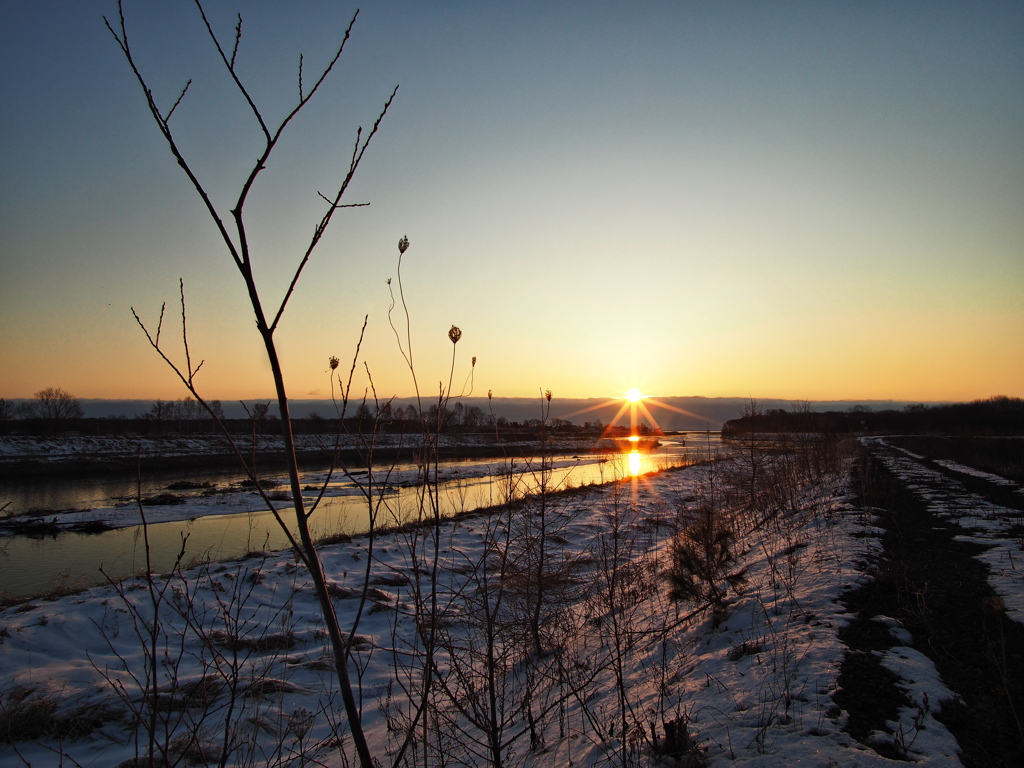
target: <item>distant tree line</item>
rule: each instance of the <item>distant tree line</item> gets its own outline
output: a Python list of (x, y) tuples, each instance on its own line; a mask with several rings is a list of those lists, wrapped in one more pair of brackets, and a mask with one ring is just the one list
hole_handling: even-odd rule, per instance
[(886, 410), (874, 411), (864, 406), (858, 406), (844, 412), (812, 412), (806, 403), (789, 411), (782, 409), (770, 409), (753, 413), (728, 421), (723, 425), (722, 433), (725, 437), (752, 433), (817, 432), (847, 434), (925, 434), (948, 435), (1024, 435), (1024, 399), (997, 396), (991, 398), (964, 403), (930, 405), (920, 404), (909, 405), (901, 410)]
[[(193, 398), (153, 401), (148, 410), (133, 417), (85, 417), (79, 399), (61, 388), (47, 388), (19, 404), (0, 398), (0, 434), (39, 435), (75, 434), (92, 435), (186, 435), (219, 432), (218, 420), (234, 435), (256, 431), (262, 434), (280, 434), (281, 428), (279, 416), (273, 412), (269, 401), (243, 404), (248, 414), (243, 418), (227, 418), (220, 400), (208, 401), (211, 413)], [(427, 430), (467, 434), (500, 431), (505, 438), (514, 438), (518, 429), (534, 437), (541, 428), (551, 435), (594, 435), (626, 433), (627, 429), (606, 427), (599, 418), (579, 426), (564, 418), (512, 420), (460, 402), (440, 408), (436, 403), (427, 407), (422, 416), (414, 405), (399, 406), (386, 401), (378, 406), (368, 403), (350, 405), (343, 414), (324, 415), (312, 410), (304, 417), (292, 419), (296, 434), (333, 434), (340, 430), (352, 433), (369, 432), (400, 433), (421, 431), (425, 422)], [(641, 434), (651, 431), (642, 424)]]
[(73, 394), (59, 387), (49, 387), (35, 393), (34, 397), (17, 405), (6, 399), (0, 398), (0, 425), (5, 426), (16, 419), (24, 423), (33, 425), (36, 429), (48, 434), (56, 434), (66, 429), (70, 423), (81, 420), (84, 415), (80, 402)]

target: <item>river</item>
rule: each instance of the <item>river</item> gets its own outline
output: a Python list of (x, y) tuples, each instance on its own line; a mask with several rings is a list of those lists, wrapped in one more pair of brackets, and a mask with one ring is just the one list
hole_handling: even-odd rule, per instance
[[(151, 560), (154, 571), (170, 571), (184, 548), (183, 563), (231, 559), (252, 551), (287, 548), (287, 537), (258, 497), (239, 486), (246, 476), (236, 471), (178, 471), (150, 473), (141, 481), (126, 474), (0, 482), (0, 499), (19, 509), (91, 509), (92, 519), (129, 520), (134, 524), (97, 534), (66, 532), (41, 537), (17, 536), (0, 537), (0, 594), (20, 599), (46, 593), (55, 587), (89, 586), (137, 573), (145, 567), (145, 546), (138, 506), (130, 501), (140, 489), (142, 498), (166, 492), (169, 485), (185, 482), (221, 490), (223, 494), (175, 507), (146, 507)], [(719, 447), (718, 435), (693, 434), (688, 447), (684, 437), (663, 437), (661, 447), (638, 455), (620, 454), (585, 454), (548, 457), (542, 473), (538, 461), (481, 459), (442, 462), (438, 467), (437, 497), (442, 516), (501, 504), (508, 496), (511, 481), (518, 496), (536, 491), (541, 479), (553, 490), (611, 481), (680, 464), (696, 453)], [(368, 505), (360, 487), (366, 487), (365, 476), (355, 474), (353, 479), (334, 477), (310, 522), (316, 537), (364, 533), (369, 525)], [(417, 471), (410, 465), (398, 465), (373, 480), (374, 497), (382, 502), (376, 525), (392, 525), (417, 514), (423, 489), (411, 482)], [(307, 499), (316, 496), (312, 488), (325, 479), (325, 471), (304, 474)], [(287, 520), (291, 507), (283, 500), (284, 516)], [(168, 522), (152, 522), (169, 516)]]

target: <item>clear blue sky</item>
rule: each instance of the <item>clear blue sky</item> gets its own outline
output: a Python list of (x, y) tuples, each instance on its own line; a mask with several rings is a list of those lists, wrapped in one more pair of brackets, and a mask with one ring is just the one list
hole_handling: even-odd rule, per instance
[[(279, 296), (323, 206), (316, 193), (337, 186), (359, 126), (369, 127), (395, 84), (400, 90), (347, 199), (372, 205), (342, 212), (309, 268), (279, 334), (289, 381), (296, 398), (328, 395), (327, 357), (338, 354), (347, 369), (364, 314), (371, 316), (364, 351), (381, 396), (412, 394), (386, 317), (400, 236), (412, 240), (403, 268), (420, 383), (428, 393), (449, 376), (449, 325), (461, 326), (457, 380), (477, 355), (475, 394), (529, 396), (549, 387), (562, 397), (616, 396), (632, 386), (650, 394), (836, 399), (959, 400), (1024, 391), (1024, 3), (736, 3), (378, 2), (364, 5), (339, 68), (275, 155), (249, 207), (258, 271), (268, 297)], [(199, 381), (210, 398), (264, 397), (272, 393), (241, 282), (206, 216), (144, 109), (142, 94), (101, 18), (117, 16), (114, 2), (68, 1), (8, 4), (0, 36), (0, 258), (0, 397), (25, 397), (46, 386), (62, 386), (83, 397), (177, 398), (186, 394), (146, 344), (128, 308), (154, 323), (163, 300), (175, 311), (179, 277), (186, 281), (192, 354), (207, 360)], [(127, 0), (128, 30), (158, 103), (168, 108), (189, 77), (194, 82), (171, 124), (225, 214), (259, 147), (259, 138), (215, 58), (192, 2)], [(280, 116), (296, 96), (298, 54), (303, 52), (307, 85), (357, 8), (342, 2), (211, 2), (207, 4), (217, 32), (230, 45), (235, 12), (244, 18), (239, 70), (270, 118)]]

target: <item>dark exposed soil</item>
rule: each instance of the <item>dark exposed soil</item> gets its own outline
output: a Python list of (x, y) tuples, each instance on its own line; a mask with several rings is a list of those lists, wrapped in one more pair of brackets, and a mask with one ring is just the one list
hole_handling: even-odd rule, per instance
[(888, 438), (888, 442), (932, 459), (948, 459), (1024, 484), (1024, 438), (1019, 437), (943, 436), (930, 436), (917, 435)]
[[(956, 481), (968, 490), (995, 504), (1024, 512), (1024, 495), (1018, 492), (1020, 487), (995, 484), (987, 479), (952, 470), (937, 463), (935, 459), (948, 459), (1019, 482), (1024, 482), (1021, 467), (1024, 463), (1024, 439), (1000, 438), (946, 438), (899, 437), (890, 439), (890, 442), (924, 456), (928, 467)], [(1002, 458), (998, 454), (999, 447), (1007, 453)], [(978, 440), (984, 448), (983, 454), (976, 444)]]
[[(850, 713), (847, 729), (856, 739), (865, 740), (870, 731), (883, 731), (900, 706), (907, 706), (894, 677), (885, 671), (871, 652), (894, 645), (886, 629), (869, 618), (880, 614), (897, 618), (913, 636), (913, 647), (932, 658), (944, 683), (957, 695), (953, 701), (944, 703), (935, 715), (959, 741), (963, 765), (973, 767), (1024, 766), (1024, 626), (1007, 618), (1002, 602), (987, 583), (987, 566), (973, 556), (983, 547), (953, 539), (961, 532), (955, 524), (937, 516), (892, 473), (865, 451), (855, 479), (862, 505), (878, 509), (878, 524), (885, 529), (882, 554), (869, 568), (873, 581), (845, 595), (844, 602), (858, 617), (840, 635), (851, 649), (843, 665), (835, 702)], [(873, 742), (872, 746), (888, 757), (901, 757), (897, 748), (890, 749)]]
[[(899, 678), (881, 664), (878, 656), (865, 652), (850, 652), (844, 662), (838, 680), (839, 689), (833, 698), (837, 705), (849, 713), (846, 730), (861, 743), (868, 743), (868, 738), (872, 731), (892, 732), (885, 722), (898, 719), (900, 708), (911, 706), (911, 701), (897, 685)], [(888, 743), (876, 741), (871, 744), (883, 756), (898, 759), (903, 757), (891, 739)], [(862, 619), (865, 623), (873, 624), (866, 619)], [(849, 635), (843, 639), (849, 641)]]

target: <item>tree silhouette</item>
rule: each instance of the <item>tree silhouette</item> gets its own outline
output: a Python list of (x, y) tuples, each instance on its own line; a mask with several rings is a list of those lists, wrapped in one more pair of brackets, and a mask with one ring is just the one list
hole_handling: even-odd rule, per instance
[(78, 399), (71, 393), (59, 387), (49, 387), (35, 393), (34, 399), (24, 404), (24, 415), (29, 418), (37, 418), (46, 421), (53, 433), (59, 432), (66, 421), (70, 419), (83, 418), (84, 412)]

